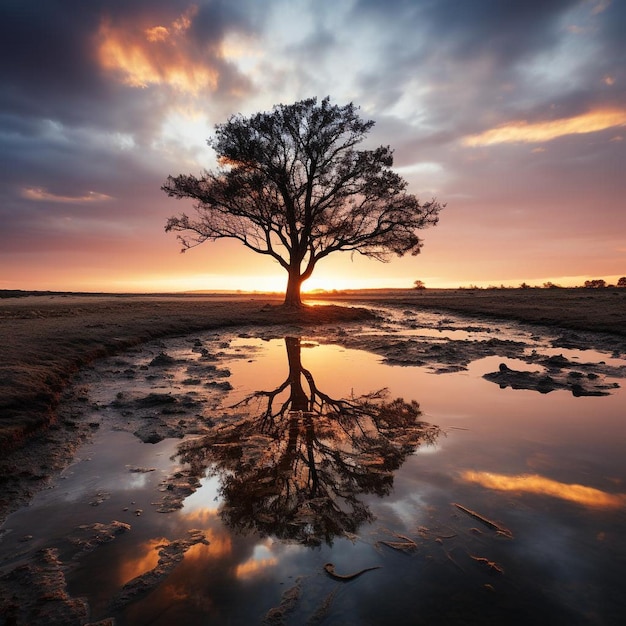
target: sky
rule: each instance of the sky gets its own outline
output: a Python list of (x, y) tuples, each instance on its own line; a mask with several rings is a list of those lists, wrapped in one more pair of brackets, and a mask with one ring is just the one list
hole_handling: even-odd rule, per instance
[(0, 289), (135, 292), (202, 290), (284, 290), (287, 275), (278, 264), (229, 240), (204, 244), (183, 254), (174, 234), (163, 231), (168, 217), (193, 210), (191, 201), (170, 199), (160, 189), (168, 175), (196, 174), (216, 166), (215, 154), (207, 144), (215, 126), (237, 113), (248, 115), (311, 97), (358, 105), (362, 117), (376, 122), (362, 146), (390, 145), (394, 150), (394, 167), (409, 183), (408, 190), (424, 202), (434, 197), (446, 204), (437, 227), (420, 232), (425, 244), (420, 256), (396, 258), (385, 264), (345, 252), (322, 260), (304, 289), (411, 287), (416, 279), (431, 287), (543, 285), (547, 281), (567, 287), (598, 277), (614, 283), (626, 271), (626, 2), (619, 0), (137, 0), (1, 0), (0, 11)]

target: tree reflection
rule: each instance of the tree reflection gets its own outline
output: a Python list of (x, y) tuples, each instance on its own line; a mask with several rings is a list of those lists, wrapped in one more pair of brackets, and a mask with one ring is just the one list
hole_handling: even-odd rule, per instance
[(181, 444), (178, 455), (195, 476), (218, 475), (221, 481), (222, 517), (227, 524), (240, 531), (254, 530), (262, 535), (270, 535), (311, 545), (331, 543), (334, 536), (356, 532), (361, 523), (373, 520), (373, 514), (359, 496), (366, 494), (388, 495), (393, 487), (393, 473), (420, 444), (434, 442), (439, 433), (439, 428), (420, 421), (421, 412), (417, 401), (406, 402), (402, 399), (389, 400), (385, 390), (345, 399), (335, 399), (319, 390), (310, 371), (302, 367), (300, 338), (285, 337), (289, 371), (286, 380), (272, 391), (257, 391), (230, 408), (233, 413), (225, 424), (209, 435)]

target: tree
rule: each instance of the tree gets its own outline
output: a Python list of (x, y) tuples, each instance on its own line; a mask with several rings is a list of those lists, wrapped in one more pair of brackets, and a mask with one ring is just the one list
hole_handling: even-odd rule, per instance
[(196, 218), (184, 214), (168, 219), (165, 230), (178, 232), (184, 251), (207, 241), (231, 237), (255, 252), (270, 256), (288, 272), (284, 305), (301, 307), (301, 284), (309, 278), (318, 262), (334, 252), (347, 251), (386, 262), (391, 255), (418, 254), (422, 246), (417, 230), (436, 224), (442, 205), (434, 199), (421, 205), (416, 196), (406, 193), (407, 182), (392, 170), (393, 152), (387, 145), (369, 151), (356, 149), (375, 122), (361, 120), (353, 103), (343, 106), (333, 105), (327, 96), (318, 104), (316, 97), (288, 105), (276, 105), (271, 112), (264, 112), (245, 117), (240, 114), (231, 116), (226, 123), (216, 125), (215, 137), (207, 142), (217, 152), (219, 167), (214, 171), (207, 171), (199, 178), (192, 175), (169, 176), (162, 188), (170, 197), (195, 199)]
[(626, 287), (626, 276), (622, 277), (621, 276), (617, 282), (617, 287)]
[(425, 283), (423, 281), (419, 280), (415, 280), (414, 283), (414, 289), (418, 290), (422, 290), (426, 289)]
[(586, 280), (584, 283), (584, 287), (587, 288), (605, 288), (606, 286), (606, 281), (603, 279), (594, 279), (592, 280)]

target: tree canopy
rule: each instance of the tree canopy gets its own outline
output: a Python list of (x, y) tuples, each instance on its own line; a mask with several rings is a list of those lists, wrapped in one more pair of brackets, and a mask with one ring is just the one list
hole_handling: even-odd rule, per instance
[(271, 112), (258, 113), (248, 117), (239, 114), (216, 126), (216, 135), (207, 142), (217, 153), (219, 167), (214, 171), (205, 171), (201, 177), (190, 175), (169, 176), (162, 188), (170, 197), (194, 199), (195, 217), (183, 214), (168, 219), (165, 230), (177, 232), (185, 250), (205, 242), (226, 238), (236, 239), (255, 252), (272, 257), (289, 273), (284, 304), (299, 307), (301, 284), (310, 277), (320, 260), (335, 252), (346, 251), (385, 261), (393, 255), (418, 254), (423, 244), (416, 231), (437, 223), (442, 204), (434, 199), (423, 203), (407, 191), (407, 182), (392, 170), (393, 152), (389, 145), (367, 150), (356, 149), (375, 123), (359, 118), (357, 108), (352, 103), (342, 106), (332, 104), (327, 96), (318, 104), (316, 97), (288, 105), (276, 105)]

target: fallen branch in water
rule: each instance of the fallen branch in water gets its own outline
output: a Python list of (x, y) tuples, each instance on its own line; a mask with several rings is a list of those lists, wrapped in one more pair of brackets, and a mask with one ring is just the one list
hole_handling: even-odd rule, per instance
[(373, 570), (378, 569), (382, 566), (375, 566), (363, 569), (355, 573), (346, 575), (336, 574), (334, 564), (330, 563), (324, 564), (324, 569), (329, 576), (337, 580), (343, 581), (347, 581), (352, 580), (358, 577), (364, 573)]
[(503, 535), (509, 538), (513, 538), (513, 533), (509, 530), (505, 528), (500, 526), (494, 522), (488, 519), (474, 511), (467, 508), (457, 503), (453, 503), (453, 505), (463, 512), (477, 520), (481, 522), (485, 525), (498, 533)]
[(488, 559), (484, 557), (479, 557), (472, 555), (470, 555), (471, 558), (483, 567), (487, 569), (491, 574), (503, 574), (504, 572), (503, 568), (495, 562)]
[(379, 540), (375, 545), (383, 545), (393, 549), (399, 551), (409, 554), (415, 552), (418, 548), (417, 544), (412, 541), (408, 541), (398, 542), (383, 540)]

